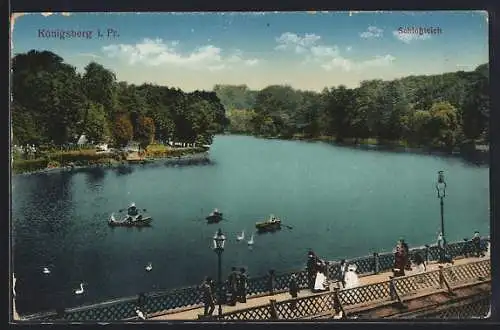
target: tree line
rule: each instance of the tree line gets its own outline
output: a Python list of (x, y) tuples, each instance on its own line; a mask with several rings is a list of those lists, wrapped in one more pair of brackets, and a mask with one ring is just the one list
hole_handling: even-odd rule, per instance
[(350, 140), (356, 142), (374, 137), (380, 143), (389, 143), (398, 142), (408, 146), (422, 146), (452, 149), (471, 143), (488, 143), (489, 121), (489, 78), (488, 65), (484, 64), (469, 72), (462, 71), (426, 76), (411, 76), (390, 81), (375, 80), (363, 81), (358, 88), (349, 88), (342, 86), (326, 88), (321, 93), (297, 90), (289, 86), (273, 85), (258, 91), (253, 91), (244, 86), (219, 85), (214, 89), (226, 108), (230, 122), (229, 131), (236, 133), (242, 133), (270, 137), (290, 138), (298, 135), (306, 138), (333, 137), (339, 142)]
[(117, 81), (115, 74), (96, 62), (89, 63), (82, 73), (77, 72), (76, 68), (64, 62), (63, 58), (49, 51), (40, 51), (32, 50), (26, 53), (18, 54), (12, 59), (12, 96), (11, 111), (13, 144), (22, 145), (30, 144), (39, 145), (63, 145), (76, 142), (81, 135), (85, 134), (87, 139), (97, 142), (109, 142), (121, 146), (126, 145), (129, 141), (134, 140), (145, 146), (156, 140), (186, 143), (211, 144), (214, 135), (223, 132), (228, 123), (224, 108), (215, 92), (199, 91), (187, 93), (177, 89), (149, 84), (136, 85)]

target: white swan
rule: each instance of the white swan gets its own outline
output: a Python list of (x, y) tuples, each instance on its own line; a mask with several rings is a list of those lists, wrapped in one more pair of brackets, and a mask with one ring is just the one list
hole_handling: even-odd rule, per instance
[(152, 270), (152, 264), (150, 261), (145, 268), (145, 270), (149, 272), (150, 271)]
[(80, 295), (83, 294), (84, 291), (83, 284), (84, 283), (80, 283), (80, 288), (75, 290), (74, 292), (76, 295)]
[(51, 272), (48, 267), (44, 267), (42, 271), (44, 274), (50, 274)]
[(252, 233), (250, 240), (248, 241), (248, 245), (253, 245), (254, 243), (254, 236)]
[(245, 235), (245, 231), (243, 230), (241, 234), (242, 235), (237, 235), (237, 241), (240, 241), (244, 239)]
[(15, 288), (17, 279), (16, 278), (14, 273), (13, 272), (12, 285), (12, 291), (14, 298), (16, 295), (16, 293)]

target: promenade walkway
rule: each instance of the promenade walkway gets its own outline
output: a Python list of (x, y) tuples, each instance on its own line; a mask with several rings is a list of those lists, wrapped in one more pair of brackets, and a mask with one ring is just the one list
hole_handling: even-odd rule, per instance
[[(276, 300), (277, 302), (286, 300), (291, 298), (288, 292), (269, 295), (252, 298), (247, 299), (247, 303), (239, 303), (235, 306), (231, 306), (223, 305), (222, 308), (223, 313), (231, 312), (235, 311), (269, 304), (270, 299)], [(151, 320), (197, 320), (199, 315), (203, 314), (203, 308), (197, 308), (178, 312), (173, 312), (149, 318)], [(392, 272), (385, 272), (374, 275), (370, 275), (359, 277), (360, 285), (364, 285), (387, 281), (392, 274)], [(489, 259), (489, 255), (479, 258), (475, 257), (458, 259), (453, 263), (456, 265), (465, 264), (482, 260)], [(307, 289), (302, 289), (299, 293), (298, 297), (305, 297), (319, 294), (321, 293), (314, 293)], [(427, 266), (427, 271), (437, 270), (440, 264), (436, 262), (430, 262)], [(414, 271), (407, 271), (405, 275), (412, 275), (418, 273), (415, 269)], [(330, 284), (332, 290), (336, 285), (335, 281)], [(213, 313), (216, 315), (218, 310), (218, 305)]]

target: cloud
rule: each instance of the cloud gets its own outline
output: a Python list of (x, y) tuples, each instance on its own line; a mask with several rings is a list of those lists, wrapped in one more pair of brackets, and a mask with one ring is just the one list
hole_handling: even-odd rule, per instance
[(145, 39), (141, 42), (136, 44), (116, 44), (105, 46), (102, 49), (105, 55), (111, 58), (126, 60), (130, 65), (141, 64), (151, 66), (168, 65), (172, 65), (196, 69), (201, 69), (205, 68), (211, 71), (216, 71), (233, 67), (227, 64), (255, 65), (260, 61), (257, 59), (250, 59), (244, 58), (241, 51), (237, 50), (228, 56), (224, 56), (222, 49), (213, 45), (206, 45), (198, 47), (191, 52), (186, 54), (182, 53), (178, 48), (180, 41), (165, 41), (159, 39)]
[(373, 38), (377, 38), (382, 37), (383, 33), (383, 30), (374, 26), (369, 26), (367, 30), (367, 31), (360, 33), (360, 37), (363, 38), (369, 39)]
[(249, 66), (254, 66), (258, 64), (259, 62), (259, 60), (257, 59), (248, 59), (250, 60), (245, 60), (245, 64)]
[(393, 31), (393, 35), (399, 40), (403, 42), (408, 44), (412, 42), (413, 41), (420, 41), (429, 39), (432, 37), (428, 34), (408, 33), (404, 33), (397, 31)]
[[(302, 37), (292, 33), (285, 33), (275, 40), (279, 43), (277, 49), (282, 50), (287, 49), (305, 55), (305, 59), (303, 63), (315, 63), (325, 70), (330, 71), (336, 69), (340, 69), (347, 72), (351, 71), (367, 69), (368, 68), (389, 66), (395, 61), (395, 57), (389, 54), (376, 56), (362, 61), (356, 61), (341, 54), (340, 47), (336, 45), (322, 45), (317, 43), (322, 37), (312, 34), (307, 34)], [(346, 52), (352, 51), (352, 46), (345, 47)], [(299, 52), (297, 52), (297, 47), (301, 47)]]
[(320, 40), (320, 36), (314, 34), (310, 34), (306, 33), (305, 35), (301, 36), (291, 32), (287, 32), (276, 38), (276, 41), (279, 45), (274, 48), (277, 50), (294, 50), (296, 53), (301, 54), (307, 52), (308, 48), (316, 44), (316, 42)]
[(76, 55), (76, 56), (83, 57), (90, 57), (95, 59), (100, 58), (101, 58), (101, 56), (96, 54), (90, 53), (79, 53), (77, 54)]
[(396, 58), (389, 54), (382, 56), (379, 55), (367, 60), (357, 62), (347, 58), (340, 55), (332, 58), (325, 63), (320, 66), (327, 71), (335, 70), (333, 69), (338, 68), (348, 72), (351, 71), (357, 71), (365, 69), (372, 67), (383, 67), (391, 65)]

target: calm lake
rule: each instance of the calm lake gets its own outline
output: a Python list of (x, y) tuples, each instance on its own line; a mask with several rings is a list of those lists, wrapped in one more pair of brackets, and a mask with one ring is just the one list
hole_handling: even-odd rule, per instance
[[(470, 165), (458, 158), (364, 150), (335, 146), (327, 143), (266, 140), (243, 136), (217, 136), (210, 152), (211, 166), (168, 167), (160, 162), (152, 165), (136, 165), (126, 172), (115, 169), (93, 169), (85, 172), (26, 175), (12, 177), (13, 264), (17, 279), (17, 309), (20, 314), (50, 310), (63, 306), (70, 307), (155, 290), (198, 284), (205, 275), (217, 276), (217, 256), (211, 249), (211, 238), (220, 226), (228, 238), (223, 256), (223, 270), (226, 275), (231, 266), (246, 266), (250, 276), (262, 275), (270, 269), (281, 271), (300, 269), (304, 266), (308, 248), (329, 260), (366, 255), (378, 251), (389, 251), (401, 236), (412, 246), (434, 243), (440, 227), (439, 201), (436, 196), (435, 183), (438, 170), (445, 170), (448, 187), (445, 202), (445, 228), (448, 241), (461, 240), (479, 230), (482, 235), (489, 235), (489, 168)], [(127, 206), (134, 201), (139, 208), (145, 208), (154, 219), (152, 228), (109, 228), (106, 222), (110, 214)], [(246, 240), (254, 230), (255, 222), (268, 217), (271, 212), (282, 218), (283, 223), (292, 227), (273, 234), (256, 235), (253, 249), (249, 249)], [(219, 208), (228, 220), (209, 226), (203, 219), (214, 208)], [(82, 281), (87, 284), (84, 296), (75, 296), (73, 292)], [(237, 242), (236, 237), (244, 229), (247, 235), (245, 241)], [(143, 267), (151, 261), (154, 269), (147, 273)], [(51, 268), (51, 275), (41, 273), (44, 266)]]

